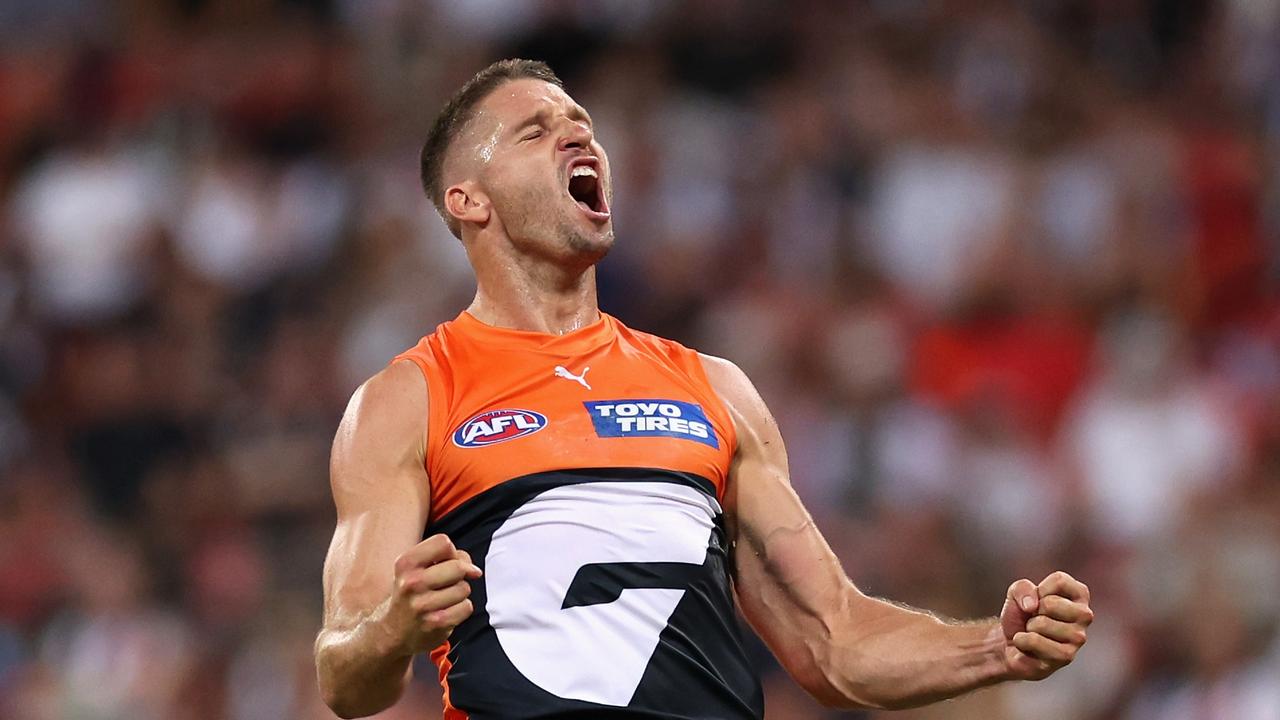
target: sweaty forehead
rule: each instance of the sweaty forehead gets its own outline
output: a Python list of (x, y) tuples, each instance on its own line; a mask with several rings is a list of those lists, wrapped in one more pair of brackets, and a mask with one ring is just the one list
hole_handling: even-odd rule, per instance
[(551, 83), (532, 78), (522, 78), (503, 83), (479, 103), (471, 121), (469, 130), (481, 136), (489, 136), (527, 120), (538, 113), (555, 114), (577, 114), (582, 111), (569, 95), (561, 88)]

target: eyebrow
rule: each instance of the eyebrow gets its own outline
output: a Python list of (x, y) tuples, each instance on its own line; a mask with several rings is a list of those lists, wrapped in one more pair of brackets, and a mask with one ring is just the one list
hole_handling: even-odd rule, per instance
[(519, 132), (533, 124), (543, 124), (548, 114), (545, 108), (539, 110), (513, 126), (513, 132)]
[[(512, 126), (512, 132), (517, 133), (530, 126), (536, 124), (545, 124), (550, 113), (547, 108), (543, 107), (527, 117), (520, 122)], [(589, 114), (580, 106), (575, 104), (569, 108), (565, 115), (570, 118), (585, 121), (589, 126), (593, 126), (592, 120)]]

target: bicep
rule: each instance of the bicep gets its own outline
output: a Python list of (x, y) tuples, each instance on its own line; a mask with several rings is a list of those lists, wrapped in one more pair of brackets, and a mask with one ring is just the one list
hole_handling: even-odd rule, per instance
[(324, 567), (325, 626), (344, 626), (358, 619), (386, 598), (392, 586), (396, 557), (420, 541), (429, 509), (429, 485), (423, 461), (426, 396), (425, 383), (416, 367), (406, 363), (394, 363), (355, 392), (335, 437), (330, 466), (330, 479), (338, 518)]
[[(732, 537), (735, 590), (744, 616), (792, 675), (809, 691), (823, 697), (831, 692), (822, 671), (822, 656), (832, 635), (856, 613), (856, 606), (866, 599), (848, 579), (837, 558), (790, 484), (785, 446), (774, 419), (753, 386), (741, 371), (727, 362), (708, 359), (708, 374), (734, 418), (738, 442), (725, 499), (727, 524)], [(715, 368), (710, 363), (724, 363)]]
[(735, 465), (733, 498), (725, 508), (733, 515), (734, 565), (737, 591), (744, 613), (753, 626), (767, 634), (777, 629), (780, 623), (826, 629), (835, 617), (845, 609), (851, 592), (855, 591), (834, 554), (785, 476), (767, 461), (745, 457)]

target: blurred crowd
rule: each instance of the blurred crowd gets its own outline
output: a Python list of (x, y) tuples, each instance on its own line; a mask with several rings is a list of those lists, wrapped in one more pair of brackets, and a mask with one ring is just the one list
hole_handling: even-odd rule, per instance
[[(591, 114), (614, 167), (617, 246), (600, 268), (601, 306), (631, 325), (737, 361), (761, 388), (788, 441), (794, 483), (854, 579), (865, 591), (958, 617), (994, 616), (1010, 581), (1062, 568), (1089, 582), (1098, 619), (1076, 664), (1046, 682), (996, 688), (899, 718), (1280, 719), (1280, 0), (890, 0), (831, 1), (425, 0), (4, 0), (0, 5), (0, 717), (27, 720), (332, 718), (316, 694), (310, 650), (320, 615), (320, 569), (334, 520), (327, 480), (328, 447), (348, 397), (361, 381), (467, 304), (474, 288), (464, 256), (418, 189), (417, 150), (441, 101), (488, 61), (513, 55), (547, 60)], [(756, 645), (771, 720), (827, 718)], [(423, 665), (407, 698), (385, 717), (439, 717), (434, 671)]]

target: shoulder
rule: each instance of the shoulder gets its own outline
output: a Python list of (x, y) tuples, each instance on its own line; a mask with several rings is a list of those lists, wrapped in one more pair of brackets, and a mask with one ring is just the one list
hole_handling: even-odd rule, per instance
[(396, 356), (392, 362), (392, 367), (400, 360), (409, 360), (420, 366), (428, 366), (434, 364), (442, 354), (447, 354), (448, 348), (456, 343), (459, 337), (467, 335), (465, 330), (459, 322), (460, 317), (439, 324), (428, 334), (421, 337), (419, 341)]
[(427, 399), (427, 386), (423, 373), (415, 364), (405, 359), (397, 359), (364, 382), (353, 394), (352, 404), (358, 408), (367, 408), (372, 409), (385, 408), (389, 410), (421, 408), (425, 410)]
[(614, 316), (608, 315), (608, 319), (612, 324), (619, 338), (624, 340), (633, 345), (643, 346), (667, 355), (677, 355), (694, 353), (695, 352), (677, 341), (647, 332), (630, 327)]
[(754, 394), (755, 390), (746, 374), (734, 363), (727, 359), (699, 352), (698, 358), (709, 381), (719, 394), (731, 397), (737, 397)]
[(374, 375), (354, 391), (339, 428), (335, 442), (335, 451), (356, 445), (387, 445), (408, 443), (421, 444), (424, 432), (429, 402), (427, 384), (422, 370), (416, 364), (405, 359), (398, 359)]
[(695, 377), (707, 376), (705, 358), (720, 359), (704, 355), (678, 341), (631, 328), (614, 317), (609, 316), (620, 339), (633, 347), (640, 348), (651, 355), (660, 357)]
[(741, 440), (748, 441), (763, 434), (772, 435), (777, 434), (776, 424), (763, 399), (745, 372), (734, 363), (726, 359), (698, 352), (698, 357), (709, 384), (730, 412)]
[(397, 360), (370, 378), (354, 392), (334, 439), (330, 461), (330, 485), (340, 517), (390, 503), (404, 504), (406, 497), (420, 506), (424, 516), (429, 503), (429, 484), (425, 476), (424, 462), (427, 398), (426, 383), (420, 371), (410, 362)]

